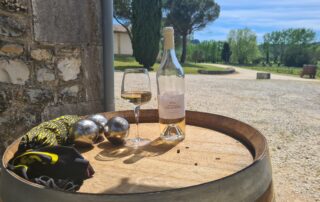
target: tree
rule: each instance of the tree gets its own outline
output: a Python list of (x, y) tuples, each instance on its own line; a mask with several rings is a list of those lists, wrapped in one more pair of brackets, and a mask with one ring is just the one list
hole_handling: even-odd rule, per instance
[(257, 39), (256, 34), (246, 27), (245, 29), (232, 30), (229, 32), (228, 39), (229, 44), (231, 48), (232, 53), (231, 58), (232, 62), (238, 63), (241, 64), (248, 64), (255, 60), (259, 55), (259, 52), (257, 44)]
[(283, 45), (285, 40), (284, 39), (284, 34), (280, 34), (282, 33), (280, 31), (277, 31), (270, 33), (269, 39), (270, 47), (270, 53), (272, 54), (273, 58), (273, 62), (276, 63), (280, 62), (282, 57), (284, 54), (284, 50)]
[(223, 45), (223, 49), (221, 55), (222, 60), (226, 63), (229, 63), (230, 62), (230, 58), (232, 53), (230, 49), (229, 43), (225, 42)]
[[(292, 66), (300, 66), (301, 62), (306, 62), (305, 58), (310, 59), (309, 54), (312, 53), (308, 50), (313, 41), (314, 43), (316, 33), (312, 29), (307, 29), (301, 28), (303, 29), (288, 29), (280, 31), (276, 31), (269, 33), (264, 36), (265, 40), (265, 45), (269, 45), (268, 46), (270, 53), (270, 58), (273, 57), (274, 63), (280, 63)], [(295, 48), (297, 50), (291, 50)]]
[(198, 39), (194, 39), (190, 41), (192, 42), (190, 43), (195, 44), (200, 44), (200, 41)]
[[(221, 57), (222, 53), (223, 42), (210, 40), (211, 41), (203, 41), (198, 44), (189, 43), (187, 47), (187, 59), (191, 61), (198, 62), (208, 62), (213, 63), (221, 61)], [(201, 57), (198, 55), (201, 54)]]
[(116, 21), (125, 28), (128, 34), (131, 41), (132, 41), (132, 34), (130, 28), (132, 16), (132, 0), (115, 0), (114, 3), (114, 9), (113, 16)]
[(204, 54), (202, 50), (196, 49), (198, 50), (193, 51), (193, 52), (191, 56), (192, 61), (196, 63), (203, 62), (204, 58)]
[(203, 29), (207, 24), (216, 20), (219, 16), (220, 10), (220, 6), (212, 0), (166, 0), (164, 6), (165, 10), (167, 14), (166, 19), (166, 25), (172, 25), (177, 33), (182, 36), (182, 52), (180, 60), (181, 64), (185, 62), (187, 54), (187, 37), (195, 31)]
[(265, 59), (267, 64), (270, 64), (270, 34), (266, 34), (263, 36), (264, 42), (262, 45), (262, 49), (265, 55)]
[(302, 28), (298, 29), (290, 29), (282, 31), (287, 34), (285, 34), (287, 38), (286, 44), (293, 45), (306, 45), (312, 43), (315, 39), (316, 34), (313, 30), (309, 29)]
[(303, 29), (292, 29), (284, 30), (283, 32), (285, 33), (286, 37), (285, 50), (284, 57), (282, 62), (287, 66), (290, 66), (301, 67), (305, 64), (313, 63), (312, 62), (313, 58), (312, 55), (311, 44), (315, 39), (316, 34), (313, 30), (307, 29), (301, 28)]
[(305, 64), (309, 64), (312, 59), (311, 50), (304, 47), (300, 45), (295, 45), (290, 48), (285, 52), (283, 60), (284, 65), (288, 66), (301, 67)]
[(318, 62), (320, 66), (320, 42), (316, 43), (315, 43), (311, 46), (310, 50), (311, 48), (312, 55), (312, 59), (311, 63), (314, 64), (318, 64)]
[(132, 5), (132, 40), (133, 54), (136, 60), (142, 65), (149, 70), (153, 66), (156, 61), (159, 51), (159, 47), (161, 34), (160, 34), (162, 14), (161, 10), (162, 6), (161, 0), (133, 0)]

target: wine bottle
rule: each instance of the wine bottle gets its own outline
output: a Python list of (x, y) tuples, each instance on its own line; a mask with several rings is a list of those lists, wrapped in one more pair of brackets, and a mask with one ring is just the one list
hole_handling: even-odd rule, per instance
[(163, 140), (168, 141), (177, 141), (185, 139), (185, 89), (184, 72), (176, 57), (174, 46), (174, 31), (173, 27), (165, 27), (163, 31), (164, 41), (164, 50), (161, 63), (159, 68), (157, 72), (157, 80), (158, 102), (159, 116), (160, 128), (161, 132), (160, 136)]

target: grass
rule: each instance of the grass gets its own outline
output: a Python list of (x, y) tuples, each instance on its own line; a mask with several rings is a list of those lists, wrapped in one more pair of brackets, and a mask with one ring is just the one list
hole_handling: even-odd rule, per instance
[[(284, 74), (289, 75), (300, 76), (300, 74), (302, 70), (302, 68), (295, 67), (277, 66), (240, 66), (238, 67), (249, 69), (260, 71), (263, 71), (273, 73)], [(318, 68), (316, 78), (319, 79), (320, 79), (320, 69), (318, 65)], [(305, 75), (306, 78), (309, 75)]]
[[(123, 71), (128, 68), (138, 68), (143, 67), (137, 62), (136, 62), (134, 58), (129, 56), (115, 56), (114, 64), (115, 66), (115, 70), (122, 71)], [(185, 74), (198, 74), (198, 70), (201, 69), (206, 70), (210, 70), (221, 71), (225, 70), (224, 68), (216, 67), (215, 66), (198, 63), (192, 63), (188, 62), (182, 65), (184, 69)], [(157, 63), (151, 68), (155, 69), (152, 71), (157, 71), (157, 68), (158, 70), (160, 64), (158, 63)]]

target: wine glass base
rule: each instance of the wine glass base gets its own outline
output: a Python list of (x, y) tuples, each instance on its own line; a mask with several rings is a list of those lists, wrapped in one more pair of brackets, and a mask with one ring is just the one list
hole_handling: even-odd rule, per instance
[(138, 147), (141, 147), (147, 145), (151, 142), (149, 139), (137, 138), (133, 138), (131, 139), (127, 139), (126, 141), (126, 145), (124, 146), (136, 148)]

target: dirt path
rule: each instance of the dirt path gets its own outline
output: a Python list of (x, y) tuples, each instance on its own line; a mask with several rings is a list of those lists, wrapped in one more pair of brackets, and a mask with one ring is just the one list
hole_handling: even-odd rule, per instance
[[(222, 78), (239, 79), (246, 79), (255, 80), (256, 78), (256, 73), (261, 71), (252, 70), (229, 65), (217, 64), (212, 64), (206, 63), (206, 65), (212, 65), (218, 67), (226, 68), (230, 67), (235, 69), (236, 71), (236, 73), (235, 74), (223, 75), (215, 75)], [(273, 73), (271, 73), (271, 79), (278, 80), (288, 80), (301, 81), (316, 82), (320, 82), (320, 80), (304, 78), (297, 77), (288, 75), (284, 75)]]

